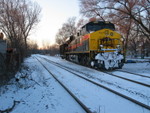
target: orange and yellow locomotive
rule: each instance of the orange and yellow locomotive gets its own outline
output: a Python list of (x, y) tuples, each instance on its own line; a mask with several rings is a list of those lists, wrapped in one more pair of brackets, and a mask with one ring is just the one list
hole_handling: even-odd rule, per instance
[(123, 55), (121, 54), (122, 52), (122, 36), (118, 33), (115, 31), (115, 27), (113, 23), (102, 21), (91, 21), (83, 26), (79, 32), (78, 31), (77, 36), (70, 36), (69, 40), (68, 40), (63, 44), (60, 47), (60, 53), (61, 57), (66, 59), (69, 60), (80, 63), (80, 64), (94, 67), (102, 69), (107, 69), (122, 68), (123, 64)]

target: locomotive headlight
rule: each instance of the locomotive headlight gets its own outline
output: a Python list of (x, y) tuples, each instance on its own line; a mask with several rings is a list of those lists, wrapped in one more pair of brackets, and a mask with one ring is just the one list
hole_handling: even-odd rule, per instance
[(103, 48), (103, 45), (100, 45), (101, 48)]
[(117, 48), (120, 48), (120, 45), (117, 45)]

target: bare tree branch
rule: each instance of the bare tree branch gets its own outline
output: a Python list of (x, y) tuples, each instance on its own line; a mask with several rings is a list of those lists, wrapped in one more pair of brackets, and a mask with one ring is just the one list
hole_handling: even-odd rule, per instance
[(1, 0), (0, 5), (0, 15), (1, 13), (0, 20), (0, 28), (5, 34), (8, 39), (9, 39), (11, 43), (10, 47), (15, 48), (17, 48), (20, 53), (22, 56), (22, 57), (26, 56), (27, 50), (28, 48), (27, 39), (32, 29), (37, 25), (40, 20), (40, 14), (41, 10), (40, 6), (36, 3), (33, 3), (29, 0)]

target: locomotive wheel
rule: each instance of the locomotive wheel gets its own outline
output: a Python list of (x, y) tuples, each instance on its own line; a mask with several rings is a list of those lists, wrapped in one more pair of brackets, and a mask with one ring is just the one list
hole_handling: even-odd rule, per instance
[(80, 55), (78, 55), (78, 63), (81, 64), (82, 64), (81, 61), (82, 63), (82, 59)]
[(81, 65), (85, 65), (85, 58), (84, 56), (81, 60)]
[(88, 66), (88, 64), (87, 60), (88, 60), (86, 56), (84, 56), (83, 61), (83, 65)]
[(66, 60), (69, 60), (69, 55), (66, 55)]
[(90, 63), (90, 59), (87, 55), (86, 58), (86, 63), (85, 61), (86, 66), (90, 67), (91, 66)]
[(81, 61), (81, 65), (89, 66), (89, 60), (88, 56), (84, 55), (83, 57), (82, 55)]
[(119, 63), (118, 64), (118, 68), (121, 69), (122, 69), (123, 65), (123, 60)]

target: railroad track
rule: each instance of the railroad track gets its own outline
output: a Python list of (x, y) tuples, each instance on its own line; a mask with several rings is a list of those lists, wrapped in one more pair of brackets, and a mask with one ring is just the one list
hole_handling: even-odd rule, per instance
[[(123, 76), (117, 75), (119, 74), (115, 74), (111, 73), (114, 71), (109, 72), (111, 71), (107, 71), (101, 70), (101, 72), (106, 73), (108, 75), (112, 76), (123, 79), (124, 80), (126, 80), (140, 85), (145, 86), (149, 88), (150, 86), (150, 82), (149, 83), (145, 83), (141, 81), (139, 81), (129, 78)], [(150, 78), (149, 80), (150, 77), (146, 76), (146, 77), (144, 75), (136, 74), (136, 75), (141, 77), (141, 76), (146, 78), (148, 80), (146, 81), (150, 81)], [(58, 63), (54, 62), (52, 63), (55, 63), (64, 67), (68, 68), (70, 67), (67, 67)], [(134, 75), (135, 77), (134, 73), (131, 73), (127, 72), (129, 73), (126, 72), (127, 75), (128, 73)], [(83, 73), (78, 71), (78, 70), (75, 70), (76, 71), (80, 73)], [(75, 69), (69, 68), (72, 70), (73, 70)], [(120, 69), (119, 71), (121, 72)], [(121, 71), (124, 72), (126, 71)], [(84, 72), (83, 74), (85, 74)], [(42, 58), (43, 58), (43, 57), (42, 56)], [(52, 61), (51, 60), (51, 62), (52, 62)], [(92, 67), (92, 69), (93, 69), (93, 68)], [(118, 71), (118, 70), (117, 69), (117, 71)]]
[[(72, 70), (72, 68), (69, 68), (65, 66), (58, 63), (52, 61), (46, 58), (40, 57), (41, 58), (54, 65), (58, 66), (58, 67), (63, 69), (81, 78), (91, 83), (96, 85), (109, 91), (113, 93), (126, 99), (140, 106), (149, 110), (150, 110), (150, 106), (141, 102), (134, 99), (121, 93), (110, 88), (102, 84), (96, 82), (87, 78), (80, 75), (81, 74), (84, 74), (86, 76), (90, 76), (85, 74), (86, 73), (84, 73), (80, 72), (76, 70)], [(77, 73), (81, 73), (79, 74)]]
[[(139, 81), (138, 80), (135, 80), (124, 76), (120, 76), (120, 74), (115, 74), (115, 72), (119, 72), (119, 71), (112, 71), (113, 72), (101, 71), (109, 75), (114, 76), (115, 77), (123, 79), (132, 82), (136, 83), (137, 84), (143, 85), (143, 86), (150, 87), (150, 84), (149, 83), (144, 83), (144, 81), (141, 80)], [(132, 73), (127, 73), (127, 72), (124, 72), (122, 71), (123, 73), (125, 73), (125, 74), (132, 74), (134, 76), (136, 75)], [(147, 79), (147, 81), (150, 81), (150, 79), (149, 78), (146, 78)], [(136, 74), (137, 76), (139, 76), (138, 74)], [(121, 71), (120, 71), (121, 72)]]
[(84, 109), (82, 110), (86, 110), (84, 111), (88, 113), (92, 113), (92, 112), (85, 104), (80, 101), (81, 100), (77, 98), (65, 85), (58, 79), (57, 78), (44, 64), (36, 57), (33, 58), (35, 58), (39, 61), (42, 66), (47, 70), (49, 74), (53, 76), (53, 77), (65, 90), (70, 94), (73, 99), (74, 97), (74, 100)]
[(136, 76), (138, 76), (146, 78), (150, 78), (150, 76), (143, 75), (141, 74), (133, 73), (128, 71), (122, 70), (115, 70), (117, 71), (124, 72), (135, 75)]

